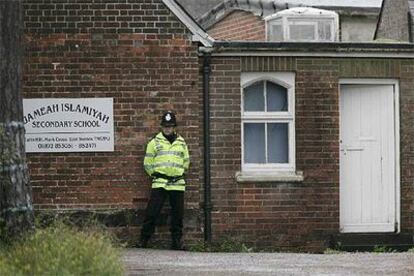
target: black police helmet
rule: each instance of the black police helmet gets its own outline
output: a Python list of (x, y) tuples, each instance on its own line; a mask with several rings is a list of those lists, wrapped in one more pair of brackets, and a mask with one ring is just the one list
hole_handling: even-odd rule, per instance
[(161, 121), (161, 126), (168, 127), (173, 127), (177, 126), (176, 119), (176, 117), (174, 113), (170, 111), (166, 111), (162, 116)]

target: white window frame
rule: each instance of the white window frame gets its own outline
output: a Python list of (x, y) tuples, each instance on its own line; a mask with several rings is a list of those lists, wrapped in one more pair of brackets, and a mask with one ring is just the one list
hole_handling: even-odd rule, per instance
[[(277, 41), (272, 38), (271, 33), (271, 25), (282, 25), (282, 33), (283, 41), (292, 42), (301, 42), (305, 41), (316, 42), (333, 42), (339, 40), (339, 21), (338, 16), (327, 14), (321, 14), (317, 16), (313, 15), (306, 15), (302, 14), (296, 15), (292, 15), (282, 14), (280, 15), (276, 14), (269, 16), (265, 18), (266, 40), (269, 41)], [(304, 39), (296, 40), (291, 39), (290, 30), (290, 25), (298, 25), (296, 24), (313, 25), (314, 27), (314, 40), (308, 40)], [(331, 26), (331, 40), (320, 40), (318, 28), (320, 22), (328, 22)]]
[[(328, 17), (319, 17), (321, 18), (313, 17), (299, 18), (291, 17), (287, 17), (286, 19), (287, 21), (283, 28), (284, 28), (284, 34), (286, 33), (285, 37), (287, 41), (303, 41), (324, 42), (331, 42), (336, 41), (335, 25), (334, 18)], [(290, 26), (292, 26), (293, 25), (310, 25), (314, 27), (314, 40), (298, 39), (300, 40), (293, 40), (290, 31)], [(331, 40), (322, 40), (319, 35), (319, 26), (320, 22), (326, 22), (330, 24), (331, 28)]]
[[(241, 78), (241, 134), (242, 156), (242, 172), (255, 172), (259, 173), (280, 172), (294, 172), (296, 168), (295, 163), (295, 97), (294, 93), (295, 89), (295, 74), (288, 72), (261, 73), (242, 73)], [(244, 123), (288, 123), (288, 153), (289, 163), (254, 164), (249, 164), (245, 163), (244, 158), (245, 153), (244, 146)], [(249, 86), (259, 81), (269, 81), (279, 85), (287, 89), (288, 111), (286, 112), (244, 112), (244, 88)], [(267, 101), (265, 97), (263, 101)], [(265, 138), (267, 141), (267, 134)], [(267, 153), (267, 147), (265, 152)]]
[[(283, 25), (284, 33), (287, 41), (319, 41), (318, 30), (318, 21), (314, 20), (309, 19), (311, 18), (302, 19), (304, 18), (288, 18), (287, 22), (288, 23)], [(293, 39), (291, 35), (291, 26), (296, 26), (299, 25), (312, 26), (313, 28), (313, 39)]]
[(266, 40), (266, 41), (270, 41), (270, 38), (272, 38), (271, 42), (272, 41), (277, 41), (279, 40), (274, 40), (272, 34), (272, 27), (276, 25), (281, 26), (282, 32), (282, 41), (285, 41), (285, 33), (284, 26), (282, 18), (276, 18), (278, 19), (271, 20), (266, 22), (265, 26)]

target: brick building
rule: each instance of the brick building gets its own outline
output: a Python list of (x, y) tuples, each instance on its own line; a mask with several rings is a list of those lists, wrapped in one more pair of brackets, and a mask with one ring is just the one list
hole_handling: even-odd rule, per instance
[[(186, 220), (185, 238), (188, 243), (201, 239), (207, 230), (214, 241), (227, 237), (236, 238), (251, 246), (292, 251), (321, 251), (332, 244), (366, 237), (366, 246), (378, 244), (410, 246), (414, 235), (414, 146), (413, 112), (414, 108), (414, 50), (411, 44), (313, 42), (215, 41), (174, 0), (48, 1), (25, 0), (25, 16), (27, 48), (24, 81), (24, 98), (113, 98), (115, 148), (108, 152), (75, 152), (29, 153), (28, 157), (37, 213), (48, 210), (70, 213), (75, 217), (95, 214), (126, 239), (133, 240), (137, 237), (148, 195), (150, 182), (141, 168), (146, 142), (158, 129), (160, 115), (167, 109), (177, 110), (180, 130), (190, 147), (191, 164), (186, 195)], [(166, 214), (160, 221), (162, 225), (155, 238), (163, 241), (169, 238)]]

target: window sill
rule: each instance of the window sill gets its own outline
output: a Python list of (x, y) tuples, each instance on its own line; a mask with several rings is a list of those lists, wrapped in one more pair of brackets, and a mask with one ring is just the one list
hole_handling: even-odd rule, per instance
[(302, 171), (290, 172), (259, 172), (255, 171), (257, 172), (237, 172), (235, 176), (237, 182), (301, 182), (304, 180), (303, 173)]

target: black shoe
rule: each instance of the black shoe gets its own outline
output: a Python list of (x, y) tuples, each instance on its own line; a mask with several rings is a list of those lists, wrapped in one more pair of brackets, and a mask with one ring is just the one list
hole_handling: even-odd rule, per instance
[(172, 250), (182, 250), (182, 251), (186, 250), (186, 249), (181, 241), (182, 240), (174, 239), (173, 239), (171, 247)]

